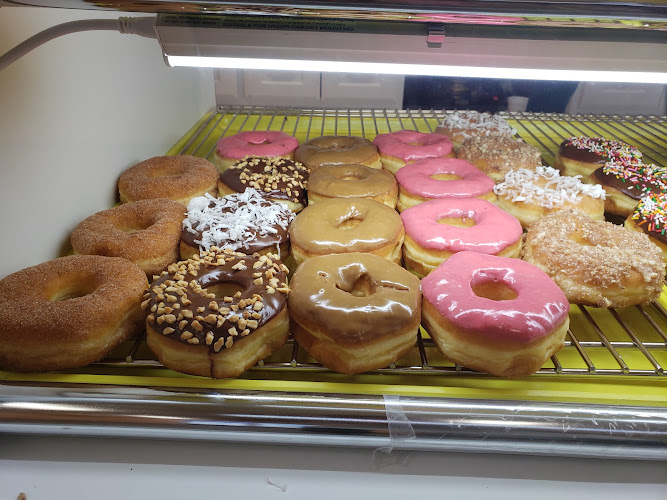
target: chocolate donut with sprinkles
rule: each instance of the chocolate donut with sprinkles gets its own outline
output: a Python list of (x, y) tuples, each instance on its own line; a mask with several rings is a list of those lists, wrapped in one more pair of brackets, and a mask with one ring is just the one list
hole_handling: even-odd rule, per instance
[(642, 154), (638, 149), (623, 142), (611, 140), (599, 137), (570, 137), (561, 143), (554, 162), (554, 167), (560, 170), (563, 175), (571, 176), (582, 175), (582, 182), (593, 183), (597, 182), (589, 178), (595, 171), (609, 162), (625, 165), (642, 162)]
[(649, 239), (661, 249), (663, 255), (663, 259), (667, 264), (667, 193), (661, 193), (657, 194), (652, 194), (642, 199), (632, 213), (626, 220), (624, 225), (627, 229), (637, 231), (643, 232), (648, 235)]

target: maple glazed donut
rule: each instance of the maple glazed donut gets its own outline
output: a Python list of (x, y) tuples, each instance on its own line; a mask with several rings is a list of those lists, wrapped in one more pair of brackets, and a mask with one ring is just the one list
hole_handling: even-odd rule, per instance
[(550, 357), (563, 347), (569, 324), (569, 305), (565, 296), (555, 283), (540, 269), (524, 261), (470, 252), (460, 252), (453, 256), (422, 280), (423, 299), (422, 322), (426, 330), (444, 355), (454, 362), (472, 369), (506, 377), (520, 377), (529, 375), (539, 370)]
[(312, 204), (330, 198), (366, 198), (382, 203), (392, 208), (396, 207), (398, 192), (396, 179), (390, 173), (383, 170), (372, 168), (357, 164), (342, 164), (340, 165), (322, 165), (311, 173), (308, 182), (308, 203)]
[(665, 267), (660, 249), (644, 234), (630, 231), (608, 222), (592, 220), (576, 210), (562, 210), (550, 214), (538, 220), (529, 227), (524, 244), (523, 259), (537, 266), (547, 273), (564, 292), (569, 302), (602, 307), (621, 307), (647, 303), (659, 297), (663, 286)]
[(400, 168), (408, 164), (425, 158), (453, 156), (451, 140), (440, 134), (424, 133), (411, 130), (401, 130), (396, 132), (382, 134), (378, 134), (373, 142), (379, 151), (383, 169), (388, 171), (395, 175)]
[(627, 229), (645, 233), (653, 243), (657, 245), (661, 250), (663, 255), (663, 260), (667, 263), (667, 193), (661, 193), (647, 196), (642, 199), (629, 217), (625, 220), (624, 225)]
[(238, 161), (248, 157), (261, 157), (280, 158), (294, 160), (294, 150), (298, 147), (298, 140), (289, 134), (279, 131), (249, 131), (238, 133), (234, 135), (221, 138), (217, 144), (214, 156), (212, 161), (221, 173)]
[(447, 115), (441, 124), (436, 128), (435, 133), (446, 135), (451, 141), (455, 151), (459, 150), (464, 141), (472, 137), (479, 136), (496, 136), (511, 137), (517, 132), (502, 117), (472, 110), (465, 110), (461, 111), (456, 111)]
[(296, 271), (292, 280), (292, 289), (289, 299), (289, 310), (294, 338), (317, 361), (331, 370), (346, 374), (355, 374), (386, 367), (397, 360), (415, 345), (421, 314), (421, 296), (419, 280), (406, 270), (375, 255), (363, 253), (321, 255), (305, 261)]
[(71, 242), (74, 252), (79, 254), (98, 255), (124, 258), (136, 264), (149, 276), (158, 274), (170, 264), (179, 260), (179, 244), (181, 237), (181, 228), (185, 207), (180, 203), (166, 199), (151, 199), (123, 204), (98, 213), (84, 220), (76, 227), (71, 236)]
[(484, 172), (496, 182), (502, 182), (506, 173), (512, 170), (525, 169), (532, 170), (541, 165), (541, 155), (539, 149), (527, 143), (507, 137), (497, 136), (475, 136), (465, 141), (459, 150), (458, 157), (468, 161)]
[(289, 232), (291, 247), (291, 253), (297, 265), (315, 256), (336, 253), (344, 253), (359, 252), (376, 254), (399, 265), (401, 258), (401, 250), (405, 232), (399, 215), (395, 210), (379, 202), (362, 198), (332, 198), (309, 206), (298, 215), (290, 226)]
[(560, 144), (554, 163), (554, 167), (560, 170), (562, 174), (572, 176), (581, 175), (584, 182), (590, 182), (589, 177), (599, 168), (610, 162), (615, 164), (626, 165), (634, 163), (641, 163), (642, 154), (638, 149), (623, 142), (611, 140), (599, 137), (570, 137)]
[(215, 195), (217, 190), (218, 171), (211, 163), (204, 159), (193, 156), (182, 155), (156, 157), (146, 160), (135, 165), (124, 172), (119, 178), (118, 185), (121, 203), (125, 203), (147, 199), (166, 198), (186, 205), (191, 198), (207, 193)]
[(523, 230), (518, 220), (485, 200), (470, 198), (466, 199), (445, 199), (433, 200), (408, 208), (400, 214), (405, 228), (405, 239), (403, 249), (404, 262), (407, 269), (420, 276), (426, 276), (454, 254), (458, 252), (469, 251), (505, 257), (519, 257), (522, 241)]
[(247, 187), (255, 189), (266, 198), (272, 201), (280, 203), (296, 213), (302, 210), (307, 205), (307, 197), (306, 188), (308, 177), (308, 170), (300, 163), (280, 158), (259, 158), (249, 157), (235, 164), (222, 173), (218, 181), (218, 188), (220, 196), (244, 192)]
[(138, 267), (126, 259), (93, 255), (74, 255), (46, 262), (11, 274), (0, 281), (0, 369), (21, 372), (38, 372), (81, 367), (101, 359), (118, 345), (142, 329), (145, 316), (141, 309), (142, 297), (148, 285), (145, 273)]
[(147, 309), (146, 325), (148, 345), (164, 366), (183, 373), (214, 378), (233, 377), (239, 375), (283, 345), (287, 339), (289, 331), (289, 320), (287, 310), (287, 268), (272, 254), (250, 256), (227, 249), (223, 251), (213, 247), (193, 259), (172, 264), (164, 274), (153, 283), (142, 306)]
[(493, 190), (495, 182), (489, 177), (467, 161), (451, 158), (427, 158), (405, 166), (396, 172), (396, 179), (399, 184), (399, 196), (398, 209), (401, 213), (405, 209), (432, 199), (451, 199), (478, 198), (490, 201), (495, 201), (496, 197)]
[(344, 136), (323, 136), (311, 140), (298, 147), (295, 153), (295, 160), (304, 164), (311, 172), (323, 165), (358, 164), (377, 169), (382, 166), (378, 152), (372, 142), (362, 137)]

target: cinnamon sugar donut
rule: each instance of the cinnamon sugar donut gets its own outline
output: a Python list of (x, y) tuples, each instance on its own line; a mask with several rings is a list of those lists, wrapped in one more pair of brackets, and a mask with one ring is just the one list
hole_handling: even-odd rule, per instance
[(170, 264), (178, 260), (181, 228), (185, 207), (179, 203), (166, 199), (152, 199), (123, 204), (98, 213), (84, 220), (76, 227), (71, 236), (71, 243), (75, 252), (80, 254), (99, 255), (124, 258), (136, 264), (149, 276), (158, 274)]
[(497, 115), (492, 115), (488, 113), (482, 113), (472, 110), (465, 110), (461, 111), (456, 111), (447, 115), (441, 124), (436, 128), (435, 133), (446, 135), (452, 142), (454, 150), (458, 152), (464, 141), (470, 138), (478, 136), (494, 136), (511, 137), (517, 132), (503, 118)]
[(259, 157), (280, 158), (294, 160), (294, 152), (298, 145), (297, 139), (290, 135), (280, 131), (248, 131), (221, 138), (218, 142), (212, 161), (221, 173), (238, 161), (248, 157)]
[(186, 155), (155, 157), (141, 162), (127, 170), (121, 175), (118, 184), (121, 203), (131, 202), (146, 199), (167, 198), (185, 205), (195, 196), (201, 196), (207, 193), (215, 195), (217, 191), (217, 181), (219, 173), (213, 164), (204, 159)]
[(396, 179), (389, 173), (383, 170), (372, 168), (357, 164), (342, 164), (340, 165), (323, 165), (311, 173), (308, 182), (308, 199), (309, 205), (330, 198), (365, 198), (383, 203), (391, 208), (396, 208), (398, 189)]
[(378, 151), (371, 141), (361, 137), (345, 136), (323, 136), (311, 140), (299, 146), (295, 153), (295, 160), (300, 162), (312, 171), (323, 165), (358, 164), (377, 169), (382, 167)]
[(665, 267), (660, 249), (652, 243), (645, 234), (632, 232), (608, 222), (592, 220), (576, 210), (562, 210), (543, 217), (529, 227), (524, 244), (523, 259), (542, 269), (557, 283), (572, 303), (606, 307), (621, 307), (646, 303), (659, 297), (663, 286)]
[(505, 174), (511, 170), (525, 169), (533, 170), (542, 164), (540, 152), (537, 148), (524, 142), (501, 136), (477, 136), (466, 140), (462, 145), (459, 151), (458, 158), (466, 160), (480, 169), (496, 182), (501, 182), (504, 178)]

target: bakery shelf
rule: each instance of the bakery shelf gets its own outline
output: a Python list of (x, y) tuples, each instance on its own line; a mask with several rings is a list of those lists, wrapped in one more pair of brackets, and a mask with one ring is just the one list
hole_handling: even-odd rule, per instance
[[(650, 305), (613, 310), (573, 306), (566, 346), (535, 374), (520, 380), (499, 379), (447, 362), (424, 332), (419, 333), (415, 348), (392, 366), (363, 375), (346, 376), (330, 372), (317, 364), (293, 341), (236, 380), (212, 380), (178, 374), (159, 365), (142, 338), (122, 345), (102, 361), (81, 369), (49, 374), (19, 374), (0, 372), (0, 432), (152, 437), (384, 447), (391, 448), (530, 453), (667, 460), (667, 293)], [(206, 115), (168, 152), (210, 157), (220, 137), (244, 130), (261, 129), (281, 130), (296, 136), (302, 142), (321, 135), (334, 134), (364, 136), (371, 139), (377, 134), (404, 128), (430, 132), (448, 113), (442, 110), (302, 109), (228, 106)], [(560, 141), (571, 135), (597, 135), (622, 140), (639, 147), (648, 161), (667, 166), (667, 121), (665, 117), (581, 116), (525, 113), (504, 115), (522, 139), (540, 148), (545, 164), (551, 164)]]

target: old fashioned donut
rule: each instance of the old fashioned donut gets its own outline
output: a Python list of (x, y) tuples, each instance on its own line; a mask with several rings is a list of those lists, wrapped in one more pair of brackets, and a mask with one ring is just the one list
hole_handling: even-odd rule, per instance
[(454, 362), (473, 369), (504, 377), (522, 377), (538, 371), (550, 357), (563, 347), (569, 324), (569, 305), (565, 296), (555, 283), (540, 269), (524, 261), (481, 254), (474, 252), (460, 252), (453, 256), (422, 280), (423, 297), (423, 325), (443, 354)]
[(439, 126), (436, 128), (435, 133), (446, 135), (451, 141), (455, 151), (459, 150), (464, 141), (472, 137), (481, 136), (494, 136), (511, 137), (517, 132), (503, 118), (498, 115), (494, 115), (487, 113), (482, 113), (472, 110), (465, 110), (461, 111), (456, 111), (447, 115)]
[(625, 220), (624, 225), (627, 229), (645, 233), (653, 243), (661, 249), (664, 261), (667, 262), (667, 193), (662, 193), (658, 194), (652, 194), (643, 198), (636, 207), (631, 215)]
[(481, 253), (506, 257), (519, 257), (523, 231), (518, 220), (485, 200), (469, 198), (460, 200), (456, 199), (444, 199), (432, 200), (407, 209), (400, 214), (406, 232), (403, 250), (404, 263), (407, 269), (420, 276), (426, 276), (452, 255), (462, 251), (473, 251)]
[(234, 377), (242, 373), (286, 343), (289, 331), (289, 320), (286, 306), (289, 289), (287, 285), (287, 268), (272, 254), (250, 256), (227, 249), (223, 251), (213, 247), (193, 259), (176, 263), (170, 266), (167, 272), (152, 284), (148, 298), (143, 305), (147, 310), (146, 325), (148, 345), (164, 366), (183, 373), (214, 378)]
[(308, 203), (312, 204), (330, 198), (365, 198), (375, 200), (392, 208), (396, 207), (398, 192), (396, 180), (391, 174), (385, 171), (356, 164), (343, 164), (339, 165), (323, 165), (311, 173), (308, 182)]
[(248, 157), (258, 157), (281, 158), (293, 160), (295, 150), (298, 146), (298, 140), (289, 134), (279, 131), (246, 131), (222, 138), (218, 141), (212, 161), (221, 173), (238, 161)]
[(148, 284), (145, 272), (126, 259), (93, 255), (74, 255), (46, 262), (11, 274), (0, 281), (0, 369), (21, 372), (38, 372), (81, 367), (101, 359), (118, 345), (142, 329), (145, 316), (140, 306)]
[(561, 176), (557, 169), (539, 166), (534, 170), (522, 169), (509, 171), (505, 176), (504, 180), (493, 188), (498, 197), (496, 205), (519, 220), (525, 229), (534, 221), (552, 211), (574, 208), (586, 214), (592, 219), (604, 220), (605, 190), (599, 184), (584, 184), (579, 177)]
[(459, 150), (458, 157), (468, 161), (484, 172), (496, 182), (502, 182), (506, 173), (512, 170), (524, 169), (533, 170), (542, 164), (540, 151), (535, 147), (524, 142), (501, 136), (475, 136), (465, 141)]
[(236, 163), (221, 174), (218, 183), (219, 196), (244, 192), (247, 187), (255, 189), (268, 199), (282, 204), (296, 213), (302, 210), (307, 204), (307, 196), (306, 189), (308, 177), (308, 170), (300, 163), (281, 158), (258, 158), (250, 157)]
[(583, 182), (596, 182), (589, 179), (595, 170), (610, 162), (616, 164), (625, 165), (642, 162), (642, 154), (638, 149), (623, 142), (611, 140), (599, 137), (570, 137), (560, 144), (554, 163), (554, 167), (560, 170), (562, 174), (572, 176), (581, 175)]
[(321, 364), (334, 371), (346, 374), (353, 374), (386, 367), (397, 360), (413, 347), (416, 341), (420, 320), (421, 296), (419, 280), (406, 270), (375, 255), (363, 253), (321, 255), (308, 260), (299, 267), (293, 276), (291, 293), (289, 299), (289, 310), (293, 335), (300, 345)]
[(632, 232), (608, 222), (592, 220), (575, 210), (562, 210), (543, 217), (529, 227), (524, 244), (523, 259), (537, 266), (547, 273), (564, 292), (569, 301), (573, 303), (605, 307), (622, 307), (650, 302), (658, 297), (662, 290), (665, 267), (660, 249), (652, 243), (645, 234)]
[(215, 196), (217, 189), (218, 170), (206, 159), (185, 155), (155, 157), (141, 162), (127, 170), (120, 176), (118, 184), (121, 203), (137, 201), (145, 199), (167, 198), (186, 205), (191, 198), (209, 193)]
[(84, 220), (76, 227), (71, 236), (71, 243), (74, 251), (79, 254), (98, 255), (124, 258), (136, 264), (149, 276), (159, 274), (170, 264), (179, 260), (179, 244), (181, 236), (181, 226), (186, 208), (180, 203), (166, 199), (151, 199), (123, 204), (98, 213)]
[(379, 151), (383, 169), (388, 171), (395, 175), (398, 170), (408, 164), (425, 158), (454, 156), (451, 141), (446, 137), (440, 134), (424, 133), (411, 130), (401, 130), (396, 132), (381, 134), (376, 136), (373, 142)]
[(186, 218), (182, 222), (182, 231), (180, 247), (181, 258), (186, 260), (199, 253), (201, 249), (209, 251), (211, 247), (228, 248), (248, 254), (258, 253), (263, 254), (276, 253), (283, 262), (289, 257), (289, 243), (288, 228), (295, 215), (284, 205), (265, 199), (254, 188), (247, 188), (243, 193), (233, 194), (217, 199), (209, 196), (193, 198), (188, 205)]
[(405, 209), (432, 199), (451, 199), (478, 198), (490, 201), (495, 201), (496, 197), (493, 190), (495, 182), (489, 177), (467, 161), (451, 158), (427, 158), (405, 166), (396, 172), (396, 179), (399, 184), (399, 196), (398, 209), (401, 213)]
[(361, 137), (345, 136), (323, 136), (311, 140), (298, 147), (295, 153), (295, 160), (302, 163), (311, 171), (323, 165), (358, 164), (377, 169), (381, 169), (381, 161), (377, 150), (371, 141)]
[(326, 254), (359, 252), (376, 254), (398, 264), (401, 258), (401, 247), (403, 243), (404, 231), (400, 216), (396, 211), (378, 202), (362, 198), (332, 198), (309, 206), (300, 213), (291, 224), (289, 231), (292, 255), (297, 265), (313, 257)]

